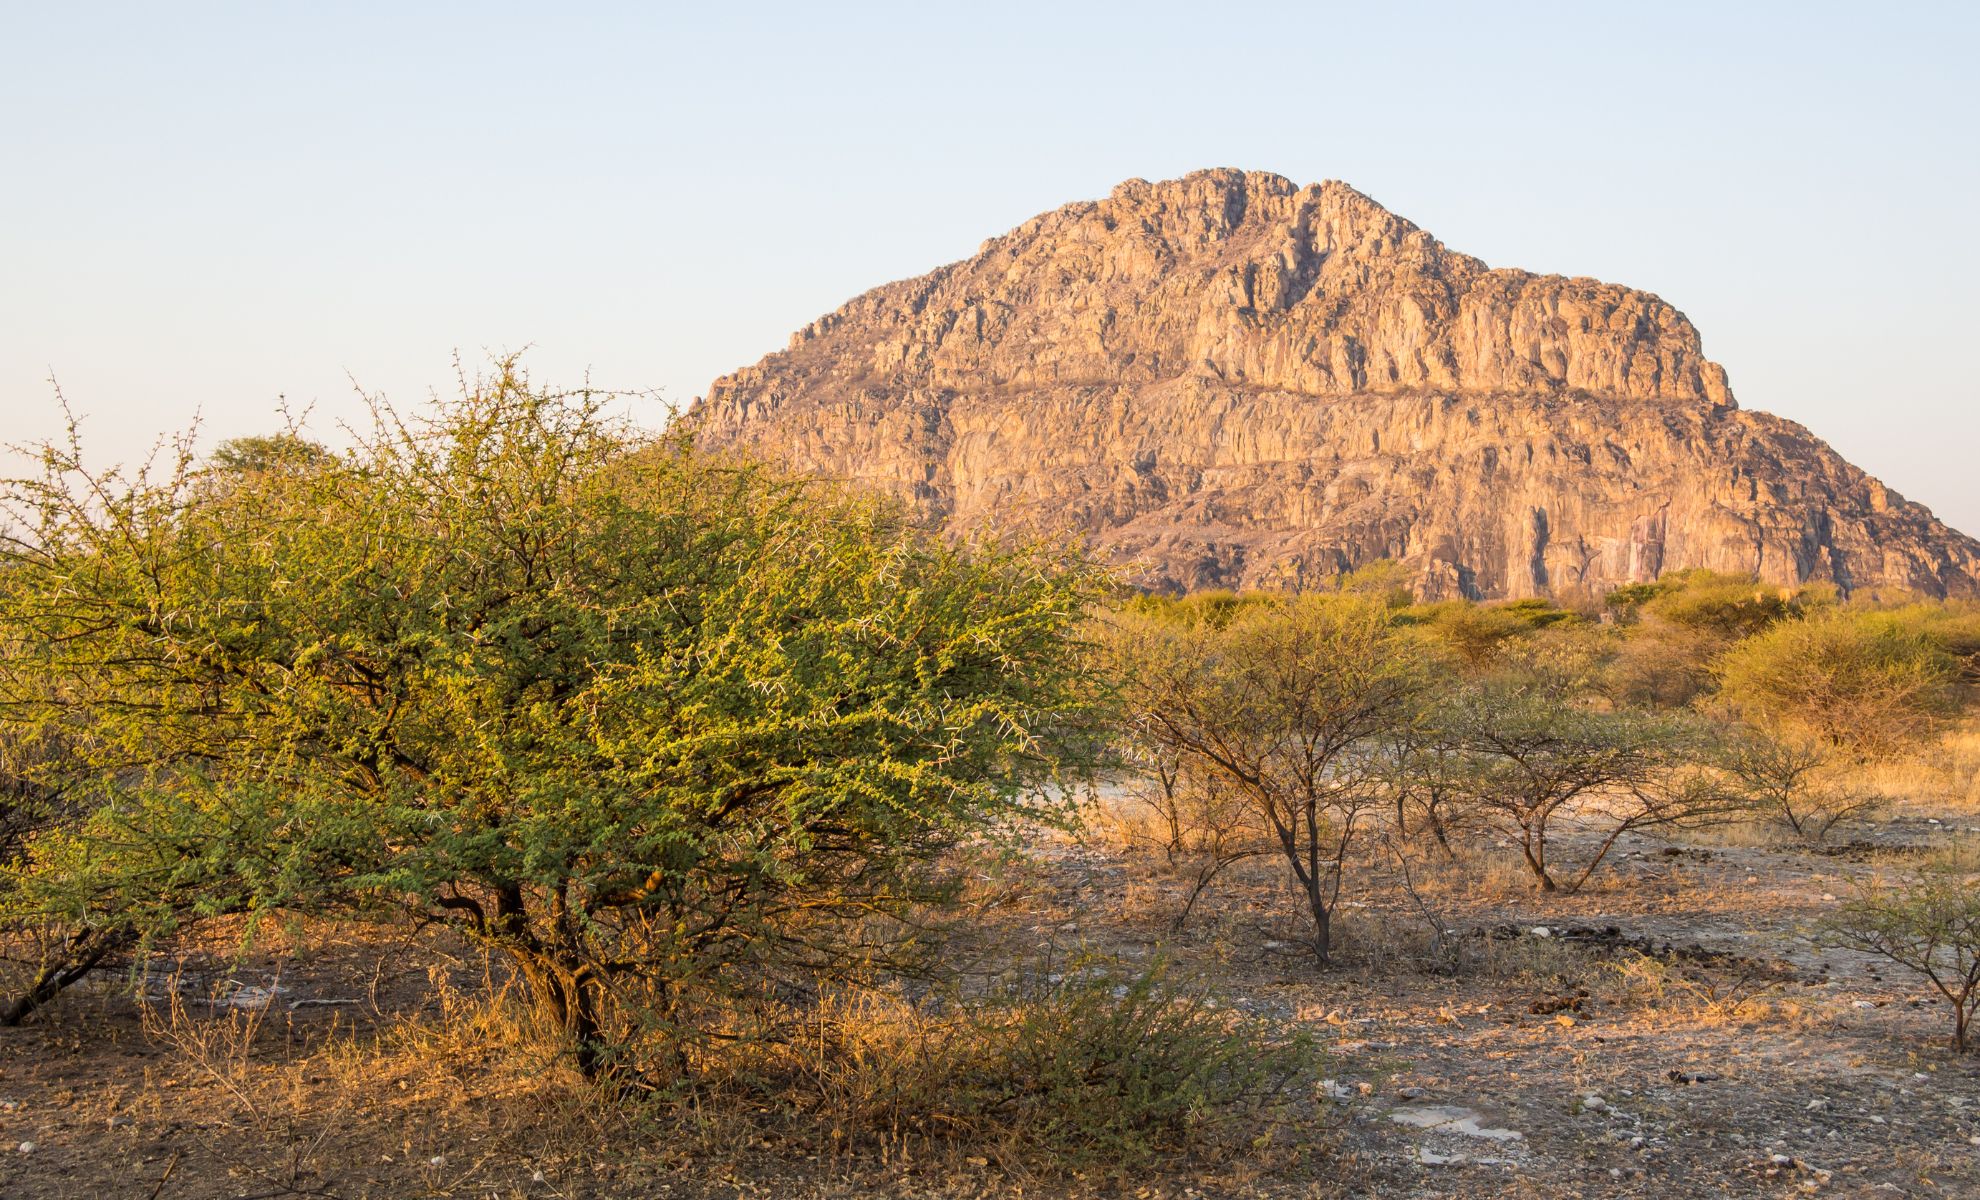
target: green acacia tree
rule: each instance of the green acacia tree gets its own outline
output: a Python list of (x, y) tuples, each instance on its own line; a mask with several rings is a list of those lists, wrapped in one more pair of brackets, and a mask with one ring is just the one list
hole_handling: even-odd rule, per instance
[(1953, 1019), (1952, 1048), (1961, 1055), (1969, 1052), (1971, 1020), (1980, 1008), (1980, 892), (1972, 878), (1926, 877), (1898, 885), (1872, 888), (1843, 906), (1825, 926), (1831, 943), (1895, 962), (1924, 978), (1947, 1003)]
[(1397, 626), (1388, 604), (1356, 595), (1256, 598), (1218, 624), (1186, 611), (1164, 615), (1130, 611), (1118, 613), (1109, 631), (1109, 647), (1133, 738), (1141, 745), (1169, 755), (1241, 800), (1288, 867), (1312, 921), (1310, 950), (1319, 965), (1331, 960), (1333, 921), (1358, 840), (1389, 802), (1383, 739), (1417, 718), (1418, 703), (1431, 685), (1430, 662), (1419, 639)]
[(60, 731), (83, 751), (36, 764), (31, 782), (92, 798), (76, 818), (31, 839), (5, 871), (5, 900), (17, 917), (154, 938), (203, 913), (268, 911), (406, 913), (450, 925), (506, 955), (592, 1075), (656, 1044), (673, 1061), (719, 1018), (723, 989), (801, 963), (846, 966), (860, 955), (859, 929), (942, 893), (937, 860), (960, 839), (1018, 818), (1059, 816), (1053, 781), (1090, 760), (1095, 699), (1074, 630), (1103, 581), (1069, 553), (931, 540), (889, 505), (696, 452), (684, 438), (645, 441), (606, 417), (607, 396), (540, 390), (507, 361), (490, 378), (415, 420), (381, 407), (375, 436), (350, 455), (266, 454), (222, 479), (185, 463), (166, 481), (92, 479), (71, 454), (50, 452), (46, 477), (12, 485), (0, 608), (0, 721), (32, 738)]
[(1433, 743), (1455, 753), (1457, 763), (1437, 765), (1480, 819), (1517, 844), (1527, 867), (1541, 891), (1554, 893), (1563, 887), (1551, 853), (1558, 828), (1573, 821), (1597, 835), (1596, 847), (1565, 890), (1578, 891), (1625, 833), (1707, 820), (1737, 810), (1742, 802), (1717, 788), (1695, 765), (1703, 731), (1695, 722), (1673, 715), (1596, 708), (1574, 693), (1573, 682), (1544, 670), (1504, 675), (1459, 689), (1432, 716)]
[(1926, 738), (1960, 710), (1963, 680), (1977, 658), (1971, 645), (1971, 617), (1956, 610), (1916, 606), (1893, 610), (1831, 610), (1805, 620), (1782, 622), (1735, 645), (1714, 663), (1725, 703), (1749, 722), (1769, 731), (1818, 740), (1861, 760), (1892, 755)]

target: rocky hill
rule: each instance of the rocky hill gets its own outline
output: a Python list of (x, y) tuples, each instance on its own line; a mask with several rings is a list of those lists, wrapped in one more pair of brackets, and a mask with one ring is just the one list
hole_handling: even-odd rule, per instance
[(1103, 201), (1068, 204), (985, 243), (974, 258), (868, 292), (795, 334), (787, 349), (715, 382), (690, 415), (708, 442), (749, 446), (813, 471), (890, 488), (948, 527), (1074, 528), (1152, 588), (1304, 586), (1379, 558), (1401, 560), (1425, 596), (1587, 595), (1683, 566), (1754, 572), (1769, 581), (1831, 580), (1847, 590), (1901, 588), (1936, 596), (1980, 594), (1980, 545), (1864, 474), (1795, 422), (1740, 409), (1686, 316), (1655, 296), (1613, 284), (1486, 267), (1339, 182), (1299, 187), (1276, 175), (1216, 169), (1161, 183), (1130, 180)]

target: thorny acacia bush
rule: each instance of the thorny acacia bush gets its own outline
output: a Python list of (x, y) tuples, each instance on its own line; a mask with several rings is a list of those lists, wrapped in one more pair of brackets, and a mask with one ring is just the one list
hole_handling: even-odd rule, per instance
[(1561, 825), (1575, 822), (1595, 829), (1597, 846), (1566, 886), (1572, 892), (1586, 882), (1624, 832), (1673, 827), (1737, 812), (1744, 802), (1716, 786), (1697, 765), (1704, 730), (1698, 723), (1673, 715), (1603, 708), (1573, 693), (1572, 682), (1548, 671), (1511, 672), (1457, 689), (1431, 717), (1437, 742), (1454, 750), (1458, 758), (1456, 786), (1478, 818), (1514, 842), (1537, 885), (1549, 893), (1562, 887), (1552, 849)]
[(1959, 1054), (1969, 1051), (1971, 1019), (1980, 1008), (1980, 880), (1957, 874), (1938, 874), (1895, 886), (1875, 887), (1845, 904), (1827, 924), (1826, 931), (1832, 943), (1888, 959), (1923, 977), (1950, 1007), (1953, 1020), (1953, 1046)]
[(1485, 604), (1456, 600), (1407, 606), (1395, 612), (1397, 623), (1421, 629), (1433, 644), (1448, 650), (1462, 669), (1475, 672), (1490, 668), (1509, 649), (1539, 631), (1557, 627), (1572, 627), (1580, 622), (1575, 614), (1535, 598)]
[(1430, 680), (1429, 662), (1420, 638), (1395, 624), (1390, 607), (1381, 600), (1351, 595), (1309, 595), (1260, 601), (1236, 610), (1222, 624), (1193, 619), (1191, 613), (1120, 612), (1106, 631), (1110, 660), (1122, 684), (1124, 709), (1135, 742), (1222, 783), (1247, 805), (1290, 870), (1311, 921), (1309, 949), (1320, 964), (1330, 957), (1332, 921), (1357, 837), (1389, 803), (1383, 737), (1412, 719)]
[(1628, 585), (1608, 594), (1604, 604), (1619, 633), (1598, 686), (1618, 704), (1651, 708), (1683, 708), (1709, 697), (1715, 686), (1713, 661), (1738, 641), (1762, 634), (1780, 623), (1831, 607), (1837, 601), (1833, 587), (1819, 583), (1790, 588), (1765, 585), (1756, 576), (1691, 569), (1667, 573), (1654, 581)]
[(1829, 610), (1800, 621), (1784, 621), (1734, 646), (1715, 662), (1722, 701), (1755, 726), (1789, 735), (1817, 739), (1860, 759), (1886, 756), (1922, 740), (1957, 711), (1980, 658), (1980, 616), (1959, 609), (1922, 605), (1892, 610)]
[(1753, 815), (1787, 829), (1800, 839), (1820, 843), (1842, 825), (1869, 820), (1887, 803), (1887, 796), (1861, 782), (1856, 773), (1844, 769), (1834, 748), (1811, 737), (1774, 736), (1749, 728), (1726, 732), (1713, 758), (1734, 794), (1743, 799)]
[[(0, 1027), (17, 1026), (50, 998), (129, 947), (134, 937), (128, 928), (81, 926), (29, 919), (0, 926), (6, 935), (0, 969)], [(76, 817), (84, 803), (72, 790), (68, 793), (45, 782), (49, 766), (77, 750), (55, 730), (27, 730), (0, 726), (0, 866), (21, 864), (34, 841)]]
[(788, 970), (852, 972), (897, 944), (873, 930), (948, 890), (942, 855), (960, 840), (1021, 819), (1063, 817), (1059, 779), (1092, 755), (1094, 694), (1075, 630), (1102, 581), (1079, 561), (1045, 548), (946, 544), (918, 533), (892, 507), (698, 452), (682, 438), (649, 443), (606, 418), (607, 396), (539, 390), (507, 361), (457, 399), (410, 418), (381, 405), (371, 440), (349, 456), (280, 453), (204, 470), (183, 454), (168, 479), (89, 475), (74, 449), (50, 448), (44, 476), (9, 484), (0, 592), (0, 724), (24, 737), (64, 736), (77, 750), (27, 770), (28, 783), (93, 799), (78, 816), (34, 837), (0, 875), (5, 917), (86, 938), (120, 930), (151, 940), (212, 912), (353, 912), (443, 923), (502, 953), (527, 981), (537, 1014), (566, 1035), (584, 1074), (668, 1074), (732, 993)]

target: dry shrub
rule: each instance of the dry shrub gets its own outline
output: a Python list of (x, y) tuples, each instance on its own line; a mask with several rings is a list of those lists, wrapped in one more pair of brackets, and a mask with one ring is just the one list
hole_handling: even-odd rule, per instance
[[(1520, 851), (1509, 844), (1477, 841), (1460, 845), (1457, 855), (1446, 860), (1426, 855), (1416, 867), (1416, 886), (1427, 900), (1469, 908), (1480, 901), (1530, 903), (1534, 893), (1533, 877)], [(1597, 894), (1605, 888), (1605, 876), (1597, 876), (1584, 891)]]
[(643, 1091), (586, 1080), (570, 1062), (557, 1029), (538, 1020), (514, 985), (459, 989), (436, 967), (427, 1008), (362, 1032), (348, 1024), (306, 1040), (295, 1037), (284, 1005), (232, 1007), (175, 985), (147, 1008), (146, 1030), (229, 1098), (240, 1122), (262, 1133), (263, 1153), (232, 1165), (276, 1187), (295, 1186), (326, 1167), (352, 1132), (350, 1116), (418, 1129), (437, 1150), (470, 1131), (486, 1151), (502, 1147), (528, 1158), (564, 1156), (573, 1148), (639, 1144), (675, 1166), (773, 1148), (782, 1159), (816, 1157), (852, 1167), (976, 1159), (1022, 1174), (1119, 1174), (1167, 1155), (1230, 1162), (1304, 1153), (1311, 1136), (1288, 1137), (1318, 1063), (1310, 1038), (1170, 980), (1161, 965), (1141, 971), (1089, 959), (1015, 972), (969, 994), (833, 983), (808, 996), (762, 997), (733, 1011), (726, 1026), (698, 1047), (683, 1079), (664, 1089)]
[(1180, 888), (1179, 899), (1144, 897), (1176, 929), (1182, 929), (1213, 883), (1238, 864), (1277, 852), (1253, 809), (1229, 782), (1190, 767), (1175, 757), (1151, 758), (1153, 769), (1117, 794), (1094, 800), (1088, 823), (1126, 857), (1148, 864)]
[(1980, 837), (1961, 836), (1930, 847), (1914, 859), (1910, 865), (1923, 874), (1948, 874), (1980, 877)]
[(184, 975), (176, 971), (166, 979), (162, 995), (156, 999), (144, 997), (139, 1010), (143, 1028), (148, 1037), (171, 1048), (182, 1062), (219, 1086), (259, 1128), (267, 1120), (259, 1094), (263, 1088), (256, 1054), (274, 1004), (235, 1004), (224, 989), (212, 989), (211, 993), (188, 1001)]
[(1030, 971), (1005, 977), (980, 994), (912, 996), (899, 989), (831, 987), (809, 1003), (770, 1014), (780, 1034), (738, 1041), (710, 1055), (696, 1086), (696, 1104), (777, 1122), (782, 1138), (815, 1153), (900, 1158), (972, 1152), (1021, 1169), (1117, 1170), (1179, 1152), (1217, 1159), (1256, 1150), (1285, 1126), (1315, 1059), (1309, 1040), (1203, 993), (1171, 984), (1161, 966), (1135, 972), (1086, 960), (1059, 971)]
[(1822, 843), (1839, 827), (1870, 822), (1889, 803), (1886, 796), (1869, 784), (1829, 745), (1813, 738), (1773, 735), (1758, 731), (1745, 731), (1731, 737), (1718, 749), (1716, 765), (1725, 785), (1744, 811), (1780, 826), (1805, 842)]
[[(639, 1107), (585, 1079), (572, 1062), (561, 1031), (540, 1021), (512, 983), (453, 979), (452, 964), (431, 965), (417, 1004), (393, 1013), (372, 1005), (331, 1008), (328, 1021), (269, 994), (268, 1001), (186, 971), (154, 977), (139, 1010), (148, 1037), (172, 1052), (171, 1065), (147, 1083), (126, 1111), (152, 1125), (183, 1118), (179, 1106), (218, 1102), (226, 1122), (252, 1136), (217, 1139), (190, 1154), (193, 1163), (206, 1156), (261, 1196), (344, 1196), (352, 1175), (382, 1172), (393, 1179), (389, 1195), (523, 1195), (513, 1184), (534, 1165), (583, 1173), (621, 1147), (640, 1146), (669, 1166), (685, 1154), (651, 1147)], [(181, 1083), (204, 1084), (204, 1091), (175, 1090)]]
[(1570, 989), (1587, 980), (1599, 951), (1570, 939), (1535, 935), (1526, 927), (1503, 925), (1480, 927), (1444, 922), (1437, 911), (1399, 912), (1369, 909), (1345, 914), (1341, 926), (1343, 960), (1372, 971), (1395, 970), (1503, 981), (1521, 988)]
[(1344, 913), (1338, 929), (1341, 946), (1339, 953), (1343, 962), (1374, 969), (1386, 968), (1449, 974), (1461, 968), (1455, 940), (1439, 921), (1413, 913), (1398, 913), (1369, 909)]
[(1961, 871), (1927, 872), (1898, 885), (1873, 885), (1845, 904), (1824, 923), (1825, 938), (1832, 943), (1900, 965), (1930, 984), (1952, 1011), (1954, 1049), (1964, 1055), (1973, 1045), (1970, 1029), (1975, 1015), (1980, 1012), (1980, 886), (1980, 880)]
[(443, 1120), (456, 1108), (480, 1122), (490, 1114), (487, 1101), (524, 1095), (576, 1097), (590, 1090), (572, 1066), (559, 1030), (540, 1025), (520, 994), (517, 979), (495, 979), (491, 968), (482, 985), (466, 991), (453, 982), (445, 965), (429, 966), (425, 1006), (403, 1014), (334, 1009), (330, 1022), (308, 1027), (298, 1022), (297, 1011), (278, 997), (279, 973), (267, 988), (241, 992), (228, 982), (192, 981), (182, 969), (164, 977), (161, 988), (140, 1000), (140, 1016), (147, 1036), (172, 1050), (180, 1061), (215, 1082), (253, 1119), (272, 1119), (292, 1092), (300, 1107), (321, 1107), (322, 1095), (306, 1100), (296, 1086), (304, 1080), (359, 1107), (380, 1101), (418, 1107)]
[(1776, 849), (1803, 844), (1785, 822), (1768, 819), (1750, 819), (1722, 823), (1704, 827), (1689, 833), (1686, 840), (1687, 844), (1700, 847), (1730, 849)]
[(1631, 951), (1604, 965), (1614, 975), (1621, 1003), (1691, 1022), (1736, 1022), (1762, 1019), (1772, 1012), (1780, 984), (1769, 976), (1749, 971), (1716, 971), (1704, 966)]
[(1562, 939), (1525, 934), (1512, 937), (1496, 936), (1495, 931), (1485, 930), (1463, 941), (1463, 971), (1483, 977), (1513, 982), (1521, 986), (1553, 991), (1567, 991), (1579, 986), (1589, 975), (1591, 956), (1586, 948)]

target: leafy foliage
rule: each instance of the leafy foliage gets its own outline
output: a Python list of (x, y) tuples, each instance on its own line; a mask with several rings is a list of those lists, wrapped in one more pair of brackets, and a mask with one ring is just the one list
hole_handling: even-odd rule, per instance
[(1429, 637), (1456, 656), (1462, 666), (1476, 671), (1495, 665), (1510, 644), (1539, 630), (1576, 621), (1575, 614), (1538, 600), (1518, 600), (1497, 604), (1478, 604), (1466, 601), (1450, 601), (1413, 607), (1397, 615), (1401, 622), (1421, 628)]
[(1612, 612), (1628, 624), (1648, 619), (1733, 641), (1761, 632), (1784, 620), (1795, 618), (1834, 603), (1833, 590), (1821, 584), (1787, 588), (1762, 584), (1755, 576), (1721, 573), (1699, 568), (1668, 573), (1653, 582), (1628, 585), (1610, 593), (1605, 601)]
[(918, 533), (891, 507), (697, 452), (681, 439), (648, 445), (607, 417), (608, 396), (540, 390), (507, 362), (491, 378), (417, 420), (381, 407), (374, 438), (348, 457), (284, 452), (115, 487), (52, 452), (46, 477), (13, 485), (1, 630), (0, 721), (32, 735), (83, 735), (84, 752), (39, 766), (33, 779), (101, 797), (78, 822), (37, 838), (7, 878), (14, 913), (156, 936), (199, 914), (276, 909), (404, 912), (453, 925), (509, 955), (591, 1072), (640, 1044), (674, 1045), (695, 1034), (699, 1001), (789, 963), (854, 962), (874, 949), (851, 932), (943, 893), (936, 860), (959, 840), (1017, 818), (1062, 816), (1046, 787), (1092, 755), (1094, 697), (1073, 630), (1101, 582), (1075, 559), (1044, 549), (942, 544)]
[(1441, 741), (1461, 755), (1463, 773), (1457, 785), (1480, 814), (1518, 845), (1527, 867), (1543, 891), (1560, 887), (1550, 855), (1551, 835), (1560, 818), (1578, 817), (1602, 830), (1602, 841), (1568, 889), (1577, 890), (1601, 863), (1617, 839), (1627, 831), (1692, 821), (1724, 811), (1732, 805), (1690, 767), (1700, 745), (1698, 725), (1675, 716), (1594, 707), (1557, 677), (1527, 672), (1503, 676), (1460, 689), (1435, 717)]
[(1929, 609), (1840, 610), (1799, 621), (1783, 622), (1734, 646), (1715, 664), (1725, 702), (1757, 726), (1812, 737), (1862, 758), (1889, 754), (1921, 739), (1958, 708), (1962, 661), (1947, 643), (1963, 627)]

